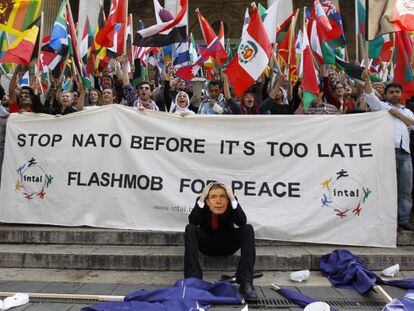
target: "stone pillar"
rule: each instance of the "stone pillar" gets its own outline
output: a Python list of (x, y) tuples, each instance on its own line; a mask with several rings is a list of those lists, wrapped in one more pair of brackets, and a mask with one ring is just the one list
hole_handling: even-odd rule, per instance
[(44, 13), (44, 35), (50, 34), (54, 23), (56, 19), (61, 3), (60, 1), (52, 0), (43, 0), (42, 5), (42, 9)]
[(95, 30), (98, 18), (100, 6), (100, 1), (98, 0), (79, 0), (79, 4), (78, 29), (78, 43), (80, 47), (80, 43), (83, 34), (86, 17), (88, 17), (89, 21), (90, 24), (92, 29)]
[[(278, 24), (281, 25), (283, 22), (285, 20), (292, 14), (293, 10), (293, 5), (292, 1), (294, 0), (279, 0), (278, 20)], [(278, 0), (267, 0), (267, 4), (269, 8), (271, 5), (277, 1)]]

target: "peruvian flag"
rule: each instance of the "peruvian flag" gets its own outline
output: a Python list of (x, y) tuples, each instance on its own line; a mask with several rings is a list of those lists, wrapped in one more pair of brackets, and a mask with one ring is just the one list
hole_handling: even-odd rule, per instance
[(308, 35), (306, 31), (304, 31), (303, 36), (302, 50), (302, 54), (300, 66), (300, 73), (302, 73), (302, 82), (301, 84), (303, 92), (303, 105), (305, 110), (310, 106), (312, 102), (319, 94), (319, 89), (317, 76), (315, 70), (315, 65), (312, 58), (311, 50), (309, 44)]
[(272, 47), (265, 28), (259, 15), (257, 7), (255, 8), (252, 13), (249, 24), (246, 30), (242, 35), (241, 41), (238, 48), (237, 54), (231, 61), (228, 66), (226, 71), (230, 82), (231, 82), (237, 98), (241, 96), (245, 90), (249, 88), (260, 77), (267, 65), (272, 51)]

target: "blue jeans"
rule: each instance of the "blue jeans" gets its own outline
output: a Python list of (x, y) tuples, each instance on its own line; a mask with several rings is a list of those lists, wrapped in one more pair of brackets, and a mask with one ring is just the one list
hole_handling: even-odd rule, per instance
[(398, 204), (398, 220), (399, 224), (405, 224), (409, 222), (411, 210), (412, 210), (412, 199), (411, 195), (413, 179), (413, 171), (412, 167), (411, 156), (409, 153), (401, 152), (396, 152), (397, 178)]

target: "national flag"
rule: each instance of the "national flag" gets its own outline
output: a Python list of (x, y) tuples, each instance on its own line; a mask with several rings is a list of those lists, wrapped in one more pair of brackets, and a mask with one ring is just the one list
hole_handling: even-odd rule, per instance
[(246, 8), (244, 19), (243, 21), (242, 34), (243, 36), (243, 32), (244, 34), (248, 26), (250, 21), (250, 17), (248, 8)]
[(107, 19), (105, 22), (104, 26), (100, 29), (96, 35), (95, 39), (96, 43), (103, 47), (114, 47), (114, 38), (117, 30), (123, 28), (125, 32), (125, 26), (127, 22), (127, 13), (126, 0), (113, 0), (109, 14)]
[(2, 0), (0, 3), (1, 7), (0, 30), (7, 32), (15, 36), (20, 37), (24, 36), (24, 31), (31, 26), (40, 15), (42, 0)]
[(225, 36), (224, 38), (225, 32), (224, 25), (223, 21), (220, 21), (220, 28), (218, 36), (219, 40), (225, 50)]
[[(295, 30), (295, 25), (298, 12), (297, 11), (292, 15), (284, 22), (279, 30), (278, 35), (278, 40), (283, 40), (278, 42), (278, 56), (285, 65), (289, 64), (293, 65), (294, 63), (296, 66), (296, 62), (291, 63), (295, 56), (295, 49), (294, 44), (296, 40), (295, 35), (296, 37)], [(291, 58), (289, 59), (289, 54)], [(289, 50), (290, 47), (290, 52)]]
[(300, 66), (300, 70), (299, 70), (302, 74), (301, 80), (301, 85), (303, 92), (302, 100), (303, 104), (305, 110), (310, 106), (314, 99), (316, 99), (319, 95), (319, 88), (317, 76), (315, 70), (315, 65), (313, 60), (309, 43), (308, 36), (306, 30), (303, 34), (302, 50), (302, 54)]
[[(336, 64), (341, 70), (343, 70), (346, 74), (352, 78), (362, 80), (362, 73), (364, 72), (365, 68), (352, 63), (349, 63), (343, 60), (336, 56), (335, 58)], [(382, 80), (377, 76), (371, 73), (371, 81), (378, 82)]]
[(197, 12), (199, 23), (204, 40), (205, 44), (208, 46), (217, 36), (217, 35), (212, 28), (210, 24), (205, 18), (202, 14), (200, 10), (197, 10)]
[(296, 12), (293, 12), (280, 26), (278, 29), (277, 34), (277, 38), (276, 42), (279, 43), (281, 43), (285, 41), (288, 36), (288, 32), (291, 27), (291, 24), (296, 15)]
[(19, 79), (19, 86), (22, 87), (26, 86), (30, 87), (30, 80), (29, 71), (26, 71), (24, 75)]
[(395, 53), (394, 62), (395, 64), (394, 77), (393, 81), (401, 84), (403, 88), (402, 101), (404, 102), (413, 96), (414, 96), (414, 80), (412, 71), (410, 65), (410, 60), (406, 50), (404, 39), (403, 36), (405, 35), (401, 32), (395, 32)]
[(173, 63), (174, 67), (181, 66), (189, 65), (190, 60), (190, 56), (189, 52), (188, 43), (186, 42), (182, 43), (180, 43), (176, 44), (175, 51), (174, 59)]
[(190, 64), (194, 64), (198, 58), (197, 47), (197, 46), (194, 39), (193, 33), (191, 33), (190, 36), (190, 43), (189, 52), (190, 60)]
[(49, 44), (51, 48), (58, 52), (62, 52), (63, 46), (68, 46), (68, 33), (66, 17), (67, 12), (66, 7), (66, 0), (63, 0), (58, 12), (56, 19), (51, 32), (50, 40)]
[(323, 30), (326, 34), (330, 32), (332, 29), (332, 27), (328, 18), (323, 7), (319, 1), (320, 0), (315, 0), (314, 3), (315, 15), (318, 27)]
[(201, 56), (205, 59), (207, 59), (211, 57), (216, 61), (219, 66), (222, 66), (224, 62), (228, 59), (228, 56), (217, 36), (216, 37), (212, 42), (211, 40), (210, 44), (206, 47), (199, 47), (200, 52)]
[(368, 30), (366, 36), (366, 40), (372, 40), (386, 33), (402, 31), (414, 31), (414, 6), (412, 0), (369, 0), (368, 2), (369, 6), (367, 22), (368, 22)]
[(365, 4), (365, 0), (357, 0), (357, 4), (356, 2), (357, 8), (357, 16), (358, 14), (357, 20), (358, 18), (357, 25), (357, 33), (361, 34), (364, 39), (366, 36), (366, 26), (365, 28), (366, 22), (366, 15)]
[(307, 24), (311, 26), (310, 39), (310, 45), (316, 59), (319, 64), (323, 64), (324, 62), (323, 52), (321, 46), (321, 44), (317, 30), (316, 20), (310, 20)]
[[(135, 36), (134, 40), (134, 44), (138, 46), (151, 46), (158, 47), (165, 46), (169, 44), (181, 42), (185, 42), (187, 38), (187, 28), (188, 4), (187, 0), (179, 0), (178, 15), (172, 20), (158, 23), (150, 27), (138, 31)], [(160, 14), (157, 11), (156, 14)]]
[(330, 24), (332, 28), (327, 35), (328, 35), (330, 46), (335, 47), (345, 47), (345, 37), (343, 27), (342, 17), (340, 12), (336, 5), (334, 4), (332, 0), (320, 0), (321, 5), (324, 9), (325, 13), (329, 20)]
[(16, 38), (14, 42), (10, 46), (9, 48), (0, 60), (0, 62), (5, 63), (12, 63), (24, 65), (29, 65), (33, 52), (39, 32), (39, 28), (38, 23), (40, 22), (40, 18), (33, 26), (25, 31), (22, 38)]
[(79, 56), (79, 49), (77, 45), (78, 39), (77, 41), (76, 29), (72, 14), (72, 13), (69, 2), (68, 2), (66, 7), (67, 11), (66, 16), (66, 20), (68, 32), (68, 40), (69, 52), (72, 57), (75, 66), (78, 74), (82, 74), (82, 62)]
[(94, 38), (93, 34), (92, 29), (90, 25), (88, 17), (86, 17), (84, 29), (80, 47), (80, 56), (84, 64), (88, 63)]
[(234, 90), (237, 97), (241, 96), (245, 90), (249, 88), (258, 79), (265, 69), (269, 61), (269, 58), (272, 52), (272, 47), (263, 24), (256, 7), (253, 11), (251, 16), (249, 25), (246, 30), (241, 39), (237, 54), (228, 65), (227, 69), (227, 73), (229, 80), (232, 84)]
[(8, 40), (7, 33), (3, 31), (2, 30), (0, 37), (0, 60), (8, 49)]
[(196, 77), (198, 73), (201, 68), (203, 61), (203, 60), (204, 59), (200, 58), (193, 64), (188, 66), (184, 66), (180, 68), (176, 71), (177, 76), (186, 81), (190, 81), (195, 77)]
[(276, 43), (277, 29), (278, 14), (279, 0), (276, 0), (266, 11), (266, 13), (263, 22), (264, 26), (269, 37), (269, 41), (272, 43)]

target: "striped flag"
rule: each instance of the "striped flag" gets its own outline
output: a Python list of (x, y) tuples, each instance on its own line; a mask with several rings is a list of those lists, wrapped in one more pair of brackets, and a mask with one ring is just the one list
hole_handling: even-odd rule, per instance
[(317, 76), (315, 70), (315, 65), (313, 61), (307, 33), (306, 30), (303, 34), (302, 50), (302, 54), (299, 73), (300, 71), (302, 74), (302, 82), (301, 84), (303, 92), (303, 105), (305, 110), (311, 105), (312, 101), (318, 97), (319, 93), (319, 89)]
[[(164, 21), (160, 15), (161, 22), (149, 27), (138, 31), (135, 36), (134, 40), (134, 44), (138, 46), (150, 46), (159, 47), (168, 45), (173, 43), (184, 42), (186, 41), (187, 27), (188, 4), (188, 0), (179, 0), (178, 13), (176, 17), (172, 20)], [(160, 14), (160, 12), (156, 12), (156, 14)]]
[(24, 31), (33, 24), (33, 23), (40, 15), (41, 6), (42, 2), (41, 0), (3, 0), (0, 2), (1, 6), (0, 29), (18, 37), (22, 37), (24, 35)]
[(39, 31), (39, 25), (40, 19), (35, 23), (34, 23), (32, 27), (25, 31), (24, 30), (24, 35), (20, 38), (16, 38), (16, 40), (11, 44), (9, 48), (0, 60), (0, 62), (7, 63), (12, 63), (24, 65), (29, 65), (32, 57), (33, 51), (35, 46)]
[(231, 82), (237, 97), (241, 96), (245, 90), (249, 88), (260, 77), (267, 65), (272, 51), (272, 46), (258, 12), (257, 7), (253, 12), (251, 16), (249, 25), (246, 30), (241, 39), (237, 54), (228, 65), (227, 70), (227, 74), (230, 82)]

